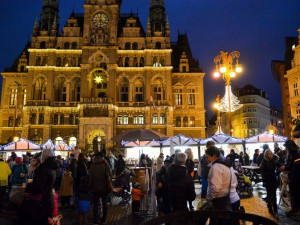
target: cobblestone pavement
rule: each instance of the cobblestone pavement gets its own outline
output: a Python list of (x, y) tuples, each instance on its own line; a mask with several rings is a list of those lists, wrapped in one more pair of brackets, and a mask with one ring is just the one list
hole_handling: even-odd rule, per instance
[[(124, 204), (122, 205), (110, 205), (109, 208), (107, 218), (105, 225), (136, 225), (140, 224), (144, 221), (151, 219), (151, 216), (135, 217), (131, 215), (131, 204)], [(247, 199), (241, 201), (241, 205), (245, 207), (246, 212), (266, 217), (272, 219), (272, 216), (268, 212), (265, 201), (261, 199), (266, 196), (266, 192), (261, 183), (254, 185), (254, 197)], [(285, 204), (281, 203), (279, 207), (279, 225), (299, 225), (300, 221), (286, 216), (285, 213), (286, 211), (290, 210)], [(60, 225), (76, 225), (76, 210), (72, 209), (63, 209), (59, 208), (59, 213), (63, 215), (63, 218)], [(15, 225), (9, 218), (14, 216), (0, 214), (0, 225)], [(194, 207), (196, 207), (200, 199), (200, 185), (196, 183), (196, 189), (197, 199), (193, 203)], [(92, 222), (92, 208), (88, 215), (89, 221)], [(118, 202), (118, 198), (117, 201), (113, 201), (114, 203)], [(279, 200), (279, 194), (278, 196), (278, 202)]]

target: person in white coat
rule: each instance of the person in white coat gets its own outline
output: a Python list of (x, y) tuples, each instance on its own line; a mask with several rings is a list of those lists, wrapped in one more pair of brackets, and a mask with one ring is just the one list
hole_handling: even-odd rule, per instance
[(163, 166), (164, 154), (162, 153), (161, 152), (158, 158), (157, 157), (156, 166), (156, 170), (157, 172), (160, 171), (161, 167)]

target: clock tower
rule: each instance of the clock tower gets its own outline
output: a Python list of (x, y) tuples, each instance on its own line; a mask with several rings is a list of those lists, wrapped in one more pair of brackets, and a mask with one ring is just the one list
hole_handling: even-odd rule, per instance
[(92, 46), (115, 45), (117, 40), (118, 22), (120, 13), (120, 9), (122, 0), (96, 0), (90, 1), (92, 0), (86, 0), (84, 6), (84, 29), (83, 34), (84, 42), (83, 40), (84, 45)]

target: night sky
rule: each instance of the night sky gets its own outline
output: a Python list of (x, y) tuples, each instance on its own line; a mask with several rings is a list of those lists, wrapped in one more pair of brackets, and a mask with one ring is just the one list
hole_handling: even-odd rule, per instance
[[(199, 59), (200, 65), (206, 74), (204, 79), (205, 87), (205, 108), (211, 115), (213, 102), (217, 94), (224, 95), (224, 83), (223, 79), (214, 80), (213, 75), (214, 66), (213, 59), (221, 49), (231, 51), (238, 50), (241, 54), (240, 59), (245, 71), (233, 81), (233, 88), (240, 87), (250, 83), (268, 93), (271, 104), (281, 107), (281, 96), (279, 84), (273, 79), (270, 66), (272, 60), (284, 60), (285, 37), (298, 35), (297, 29), (300, 28), (300, 0), (166, 0), (166, 11), (168, 15), (171, 29), (171, 40), (176, 42), (178, 30), (182, 33), (187, 32), (194, 57)], [(0, 11), (0, 72), (12, 64), (14, 60), (21, 52), (31, 34), (36, 17), (41, 13), (42, 0), (1, 0)], [(138, 11), (142, 24), (146, 28), (150, 0), (123, 0), (121, 12)], [(63, 26), (75, 7), (75, 12), (83, 12), (83, 6), (84, 0), (60, 0), (60, 25)]]

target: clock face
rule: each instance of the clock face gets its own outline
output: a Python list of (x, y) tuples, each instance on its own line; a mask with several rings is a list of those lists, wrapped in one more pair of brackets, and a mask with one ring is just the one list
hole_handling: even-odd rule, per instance
[(96, 27), (101, 28), (107, 25), (109, 21), (109, 19), (107, 15), (103, 13), (99, 13), (95, 15), (92, 20), (93, 23)]

